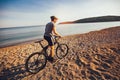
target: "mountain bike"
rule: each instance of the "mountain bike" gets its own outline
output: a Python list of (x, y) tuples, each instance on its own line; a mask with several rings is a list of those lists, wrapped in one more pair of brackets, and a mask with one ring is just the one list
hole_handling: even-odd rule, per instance
[[(49, 45), (48, 45), (44, 47), (42, 43), (43, 40), (36, 42), (39, 43), (42, 48), (42, 51), (33, 53), (26, 59), (25, 67), (27, 71), (33, 74), (37, 73), (45, 67), (48, 60), (47, 60), (49, 55), (48, 54), (48, 49)], [(68, 53), (68, 48), (67, 44), (60, 44), (58, 41), (58, 39), (61, 37), (55, 36), (54, 37), (54, 41), (55, 39), (54, 44), (57, 45), (56, 50), (55, 52), (58, 59), (61, 59), (65, 57)]]

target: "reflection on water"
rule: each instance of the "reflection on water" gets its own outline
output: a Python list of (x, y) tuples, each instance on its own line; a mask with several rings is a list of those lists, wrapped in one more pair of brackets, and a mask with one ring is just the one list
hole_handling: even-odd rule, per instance
[(86, 23), (72, 24), (67, 24), (58, 26), (57, 30), (62, 34), (65, 35), (77, 34), (86, 33), (92, 31), (99, 30), (107, 28), (116, 26), (120, 26), (120, 22), (102, 22), (98, 23)]
[[(45, 26), (41, 25), (43, 26), (38, 26), (22, 27), (6, 28), (0, 28), (0, 47), (2, 47), (15, 44), (18, 43), (29, 41), (34, 40), (42, 39), (43, 37)], [(102, 22), (100, 23), (85, 23), (73, 24), (57, 25), (56, 29), (57, 29), (58, 32), (64, 36), (68, 35), (77, 34), (86, 33), (92, 31), (98, 30), (111, 27), (116, 26), (120, 26), (120, 22)]]

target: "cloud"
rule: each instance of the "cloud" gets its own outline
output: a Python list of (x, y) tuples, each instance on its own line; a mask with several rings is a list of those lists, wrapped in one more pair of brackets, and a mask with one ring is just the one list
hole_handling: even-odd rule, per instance
[(120, 0), (73, 0), (55, 0), (51, 1), (51, 0), (19, 0), (21, 1), (15, 0), (19, 2), (11, 2), (6, 4), (4, 9), (1, 10), (0, 17), (1, 17), (0, 20), (2, 22), (1, 25), (0, 23), (1, 27), (13, 26), (28, 25), (32, 25), (45, 24), (49, 21), (50, 21), (49, 17), (52, 15), (54, 15), (58, 17), (59, 18), (59, 22), (62, 21), (76, 20), (79, 19), (83, 18), (96, 16), (111, 15), (120, 15), (120, 4), (119, 6)]

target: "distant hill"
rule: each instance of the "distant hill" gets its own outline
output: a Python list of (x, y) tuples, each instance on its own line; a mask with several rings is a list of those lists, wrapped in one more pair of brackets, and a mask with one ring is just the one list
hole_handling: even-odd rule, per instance
[(75, 22), (72, 21), (68, 21), (64, 22), (60, 22), (59, 24), (70, 24)]
[(74, 21), (65, 22), (61, 22), (60, 24), (64, 24), (75, 23), (85, 23), (98, 22), (105, 22), (116, 21), (120, 21), (120, 16), (101, 16), (99, 17), (94, 17), (81, 19)]

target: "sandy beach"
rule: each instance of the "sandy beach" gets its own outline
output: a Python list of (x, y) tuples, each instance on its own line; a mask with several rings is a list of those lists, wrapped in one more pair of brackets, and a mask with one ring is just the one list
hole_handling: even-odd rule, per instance
[[(54, 67), (49, 61), (47, 64), (45, 68), (36, 74), (31, 74), (26, 71), (24, 65), (26, 60), (28, 56), (34, 52), (42, 51), (40, 50), (42, 49), (41, 46), (40, 48), (38, 43), (30, 42), (31, 43), (19, 44), (19, 45), (2, 48), (0, 48), (0, 80), (120, 80), (120, 26), (116, 26), (118, 27), (113, 27), (97, 31), (93, 31), (88, 33), (83, 34), (79, 34), (67, 36), (64, 37), (59, 40), (60, 43), (64, 43), (68, 45), (69, 47), (69, 52), (67, 56), (63, 59), (55, 64)], [(47, 41), (43, 41), (43, 45), (47, 45)]]

